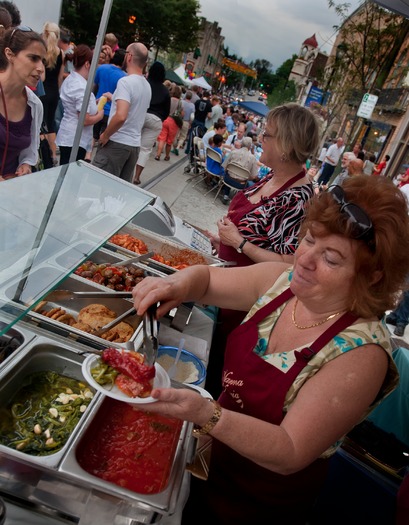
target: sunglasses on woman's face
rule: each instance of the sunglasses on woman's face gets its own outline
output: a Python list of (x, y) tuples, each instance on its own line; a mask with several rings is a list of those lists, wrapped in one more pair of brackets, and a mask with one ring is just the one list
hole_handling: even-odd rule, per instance
[(340, 211), (352, 225), (351, 238), (363, 240), (367, 243), (369, 247), (373, 248), (374, 238), (374, 230), (372, 222), (370, 218), (362, 208), (355, 204), (348, 201), (345, 196), (345, 193), (342, 187), (338, 185), (332, 185), (327, 190), (340, 207)]

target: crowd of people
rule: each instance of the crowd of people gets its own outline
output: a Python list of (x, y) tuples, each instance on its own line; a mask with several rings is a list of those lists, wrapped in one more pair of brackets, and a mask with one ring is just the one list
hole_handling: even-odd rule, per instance
[[(165, 278), (145, 278), (133, 291), (135, 307), (141, 316), (151, 304), (158, 304), (159, 317), (181, 302), (194, 301), (218, 307), (218, 316), (209, 357), (206, 388), (214, 398), (211, 402), (188, 389), (155, 389), (152, 394), (157, 400), (148, 410), (193, 422), (199, 435), (209, 434), (214, 438), (208, 481), (192, 483), (182, 522), (222, 525), (270, 521), (291, 525), (313, 523), (313, 504), (326, 478), (329, 460), (347, 433), (373, 409), (397, 384), (398, 373), (393, 361), (391, 341), (385, 322), (396, 325), (395, 334), (402, 337), (409, 315), (407, 291), (397, 306), (398, 294), (406, 289), (409, 272), (409, 217), (408, 213), (409, 171), (393, 182), (384, 175), (390, 158), (386, 154), (377, 165), (375, 156), (358, 144), (346, 152), (342, 136), (325, 145), (318, 156), (319, 124), (312, 111), (293, 102), (276, 107), (263, 119), (236, 109), (217, 96), (194, 86), (190, 89), (166, 81), (164, 64), (157, 61), (148, 66), (148, 47), (137, 41), (122, 47), (113, 33), (108, 33), (102, 48), (76, 156), (130, 183), (139, 184), (151, 152), (157, 161), (169, 161), (171, 155), (190, 154), (194, 136), (200, 136), (206, 149), (213, 149), (221, 159), (208, 158), (209, 186), (221, 177), (230, 184), (220, 196), (227, 207), (214, 232), (206, 232), (218, 257), (235, 263), (236, 268), (191, 267)], [(47, 21), (41, 35), (21, 23), (17, 10), (8, 9), (10, 2), (0, 2), (0, 108), (1, 180), (29, 174), (37, 165), (41, 133), (47, 138), (53, 165), (70, 162), (94, 50), (82, 43), (72, 44), (68, 30)], [(248, 179), (238, 181), (228, 167), (233, 163), (248, 170)]]

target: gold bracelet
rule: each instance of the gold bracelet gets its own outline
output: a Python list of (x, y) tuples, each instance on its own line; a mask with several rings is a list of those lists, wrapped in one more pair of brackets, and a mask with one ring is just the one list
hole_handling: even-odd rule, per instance
[(212, 399), (208, 399), (210, 403), (211, 401), (214, 405), (214, 411), (212, 416), (209, 420), (204, 426), (195, 428), (193, 430), (193, 435), (197, 437), (207, 434), (212, 431), (215, 426), (219, 421), (222, 414), (222, 408), (218, 402)]

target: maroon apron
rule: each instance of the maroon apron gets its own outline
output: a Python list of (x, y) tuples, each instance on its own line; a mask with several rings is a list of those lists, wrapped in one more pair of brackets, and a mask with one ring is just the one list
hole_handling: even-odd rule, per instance
[[(327, 473), (328, 460), (318, 459), (301, 471), (287, 476), (277, 474), (257, 465), (234, 451), (214, 438), (208, 482), (206, 484), (207, 500), (212, 524), (235, 525), (247, 525), (251, 523), (303, 524), (324, 480)], [(319, 352), (334, 336), (354, 322), (357, 317), (350, 313), (344, 314), (308, 347), (297, 352), (296, 361), (289, 370), (285, 373), (268, 363), (253, 352), (258, 340), (258, 323), (293, 296), (292, 290), (288, 289), (258, 311), (247, 321), (234, 330), (228, 339), (223, 374), (223, 391), (219, 399), (222, 406), (230, 410), (250, 415), (276, 425), (280, 424), (284, 416), (283, 408), (286, 394), (296, 378), (312, 356)]]
[[(229, 207), (228, 216), (231, 221), (238, 227), (242, 218), (257, 208), (261, 207), (261, 200), (254, 204), (246, 197), (245, 193), (242, 189), (234, 196)], [(227, 246), (220, 242), (219, 254), (218, 254), (221, 259), (228, 261), (236, 261), (238, 266), (247, 266), (255, 263), (243, 253), (238, 253), (236, 249), (230, 246)], [(280, 193), (305, 176), (305, 172), (303, 171), (298, 174), (289, 180), (272, 194), (269, 199), (276, 197)]]

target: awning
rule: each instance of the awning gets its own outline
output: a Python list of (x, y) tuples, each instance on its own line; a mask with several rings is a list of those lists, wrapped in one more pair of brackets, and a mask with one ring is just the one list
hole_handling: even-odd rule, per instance
[(170, 69), (166, 71), (165, 78), (166, 79), (171, 81), (178, 85), (182, 85), (186, 84), (184, 82), (173, 70)]
[(408, 0), (373, 0), (374, 2), (383, 7), (390, 10), (409, 18), (409, 5)]
[(203, 88), (207, 90), (211, 90), (212, 88), (209, 84), (205, 79), (204, 77), (197, 77), (192, 80), (192, 84)]
[(247, 110), (260, 116), (265, 116), (269, 113), (270, 109), (270, 108), (263, 103), (262, 102), (252, 101), (239, 101), (238, 104), (241, 108), (242, 107)]

